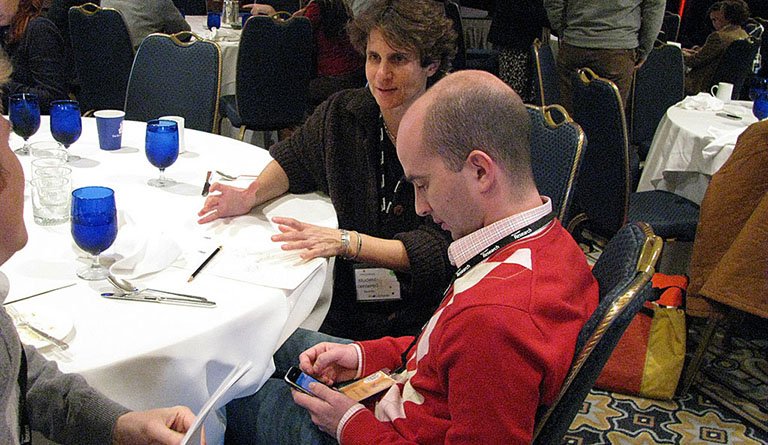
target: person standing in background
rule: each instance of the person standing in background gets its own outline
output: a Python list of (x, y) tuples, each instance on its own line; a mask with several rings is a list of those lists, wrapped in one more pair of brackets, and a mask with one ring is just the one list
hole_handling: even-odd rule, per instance
[(561, 102), (568, 111), (572, 112), (572, 94), (571, 77), (579, 68), (588, 67), (600, 76), (613, 81), (618, 88), (624, 104), (628, 101), (634, 71), (641, 66), (652, 49), (660, 31), (665, 9), (665, 0), (544, 0), (544, 5), (553, 30), (560, 38), (557, 62)]
[(101, 0), (101, 7), (118, 9), (122, 14), (130, 33), (134, 49), (138, 48), (144, 38), (151, 33), (159, 32), (169, 34), (191, 30), (189, 25), (171, 0)]

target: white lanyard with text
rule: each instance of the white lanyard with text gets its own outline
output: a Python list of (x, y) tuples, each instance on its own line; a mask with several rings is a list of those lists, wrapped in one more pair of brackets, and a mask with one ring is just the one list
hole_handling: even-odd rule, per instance
[[(456, 280), (464, 275), (475, 266), (485, 260), (491, 255), (509, 244), (527, 236), (535, 232), (545, 226), (553, 220), (555, 216), (554, 211), (550, 213), (534, 222), (511, 233), (495, 243), (487, 247), (466, 262), (455, 272), (453, 280), (444, 291), (439, 307), (442, 305), (453, 286)], [(401, 355), (402, 364), (394, 373), (400, 373), (406, 368), (408, 355), (410, 351), (415, 345), (429, 322), (429, 320), (422, 328), (420, 334), (414, 337), (411, 343)]]
[(382, 115), (380, 115), (381, 122), (380, 131), (380, 186), (381, 202), (380, 211), (385, 214), (389, 214), (391, 210), (393, 202), (398, 191), (402, 184), (403, 180), (402, 178), (399, 179), (394, 188), (391, 199), (388, 202), (386, 195), (386, 167), (385, 150), (384, 146), (388, 131)]

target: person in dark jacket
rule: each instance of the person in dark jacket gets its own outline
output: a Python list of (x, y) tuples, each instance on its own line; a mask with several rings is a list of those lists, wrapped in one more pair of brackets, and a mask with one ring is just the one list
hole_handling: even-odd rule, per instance
[(56, 26), (49, 20), (42, 16), (42, 0), (11, 0), (0, 2), (0, 44), (11, 60), (13, 67), (13, 73), (10, 81), (3, 87), (4, 103), (7, 107), (7, 97), (11, 94), (25, 92), (37, 93), (42, 113), (48, 113), (50, 101), (67, 99), (70, 88), (70, 80), (72, 75), (71, 64), (67, 62), (67, 54), (64, 41)]

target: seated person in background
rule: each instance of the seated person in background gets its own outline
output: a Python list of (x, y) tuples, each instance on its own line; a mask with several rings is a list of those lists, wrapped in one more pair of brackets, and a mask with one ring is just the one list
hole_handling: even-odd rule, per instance
[[(347, 8), (342, 0), (313, 0), (304, 8), (293, 14), (295, 16), (305, 16), (311, 21), (315, 46), (316, 70), (315, 77), (310, 81), (309, 90), (311, 104), (313, 108), (323, 102), (333, 93), (345, 89), (362, 87), (365, 83), (364, 60), (351, 44), (345, 28), (350, 18)], [(261, 4), (251, 4), (244, 7), (250, 7), (253, 14), (274, 15), (276, 12), (272, 6)]]
[(720, 61), (727, 47), (735, 40), (747, 38), (748, 36), (742, 26), (750, 16), (747, 4), (742, 0), (725, 0), (714, 3), (707, 12), (715, 31), (708, 36), (703, 46), (683, 50), (683, 54), (685, 65), (689, 69), (685, 77), (685, 94), (690, 95), (695, 95), (700, 92), (709, 92), (714, 81), (713, 77)]
[(521, 98), (503, 82), (486, 71), (458, 71), (438, 82), (409, 108), (399, 129), (397, 151), (407, 179), (416, 187), (415, 208), (420, 215), (429, 215), (452, 233), (449, 256), (459, 269), (440, 306), (418, 337), (385, 338), (355, 343), (304, 330), (296, 331), (274, 356), (278, 373), (298, 362), (300, 369), (329, 385), (367, 376), (382, 369), (395, 370), (396, 383), (365, 406), (317, 382), (308, 387), (317, 397), (291, 391), (281, 379), (271, 378), (256, 394), (227, 404), (227, 439), (233, 443), (341, 443), (348, 444), (401, 443), (438, 444), (449, 443), (494, 444), (531, 443), (537, 409), (553, 403), (570, 367), (579, 331), (597, 306), (598, 288), (580, 248), (553, 215), (550, 200), (538, 194), (530, 164), (529, 119)]
[(2, 88), (4, 99), (3, 104), (7, 108), (7, 96), (16, 93), (33, 93), (37, 94), (42, 114), (48, 113), (50, 102), (54, 100), (67, 99), (73, 74), (71, 62), (67, 60), (66, 49), (63, 39), (55, 25), (42, 15), (41, 0), (10, 0), (0, 2), (0, 44), (9, 57), (13, 66), (13, 73), (10, 80)]
[[(194, 420), (194, 415), (186, 406), (138, 412), (132, 412), (107, 398), (89, 385), (78, 374), (61, 374), (55, 362), (48, 361), (31, 346), (22, 346), (12, 321), (4, 309), (0, 309), (0, 381), (3, 385), (0, 397), (0, 443), (6, 445), (28, 443), (31, 428), (57, 443), (68, 444), (177, 444)], [(24, 190), (24, 176), (19, 160), (9, 147), (10, 123), (0, 116), (0, 201), (4, 207), (0, 214), (0, 266), (27, 243), (27, 234), (23, 218)], [(9, 290), (8, 278), (0, 272), (0, 304), (4, 302)], [(0, 61), (0, 81), (7, 80), (11, 65), (3, 57)], [(26, 375), (20, 371), (26, 367)]]
[[(452, 271), (446, 255), (449, 236), (438, 225), (415, 212), (413, 207), (414, 189), (402, 179), (403, 171), (395, 152), (395, 137), (401, 118), (408, 106), (426, 90), (428, 79), (447, 69), (455, 52), (455, 32), (440, 3), (433, 0), (378, 0), (352, 21), (349, 30), (351, 40), (359, 52), (367, 54), (366, 67), (368, 87), (339, 92), (317, 107), (307, 121), (288, 138), (271, 147), (270, 153), (274, 159), (246, 189), (216, 183), (212, 184), (209, 195), (199, 213), (201, 223), (248, 213), (256, 206), (287, 192), (295, 193), (322, 192), (330, 196), (342, 230), (318, 227), (287, 218), (274, 218), (281, 233), (272, 237), (272, 241), (283, 242), (285, 250), (302, 250), (301, 258), (336, 257), (331, 307), (320, 330), (329, 334), (356, 339), (376, 338), (386, 335), (404, 335), (417, 333), (439, 302)], [(379, 284), (372, 288), (364, 283), (356, 287), (357, 276)]]
[(130, 33), (134, 48), (137, 49), (146, 36), (155, 32), (170, 34), (191, 30), (189, 25), (171, 0), (101, 0), (101, 7), (117, 9), (122, 13)]

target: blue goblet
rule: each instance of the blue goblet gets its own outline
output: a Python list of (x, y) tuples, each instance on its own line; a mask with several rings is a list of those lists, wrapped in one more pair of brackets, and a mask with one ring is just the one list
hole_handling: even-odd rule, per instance
[(71, 232), (75, 242), (80, 248), (93, 256), (91, 264), (76, 271), (79, 277), (86, 280), (100, 280), (106, 278), (108, 270), (99, 263), (99, 254), (111, 246), (117, 236), (117, 215), (113, 190), (106, 187), (90, 186), (76, 189), (72, 192), (71, 213)]
[(50, 117), (50, 128), (53, 138), (67, 148), (80, 137), (82, 130), (80, 111), (78, 102), (73, 100), (61, 100), (51, 102)]
[(173, 164), (178, 157), (179, 148), (178, 133), (178, 127), (176, 122), (168, 120), (152, 120), (147, 123), (146, 133), (145, 150), (147, 158), (151, 164), (160, 169), (160, 174), (158, 178), (150, 179), (148, 185), (156, 187), (165, 187), (174, 184), (175, 182), (166, 178), (164, 174), (165, 168)]
[(768, 91), (764, 90), (758, 93), (753, 103), (753, 113), (758, 120), (762, 120), (768, 118)]
[(14, 152), (19, 155), (29, 155), (29, 149), (28, 138), (38, 131), (40, 124), (40, 111), (37, 94), (32, 93), (16, 93), (9, 96), (9, 119), (12, 125), (13, 132), (24, 139), (24, 145)]

